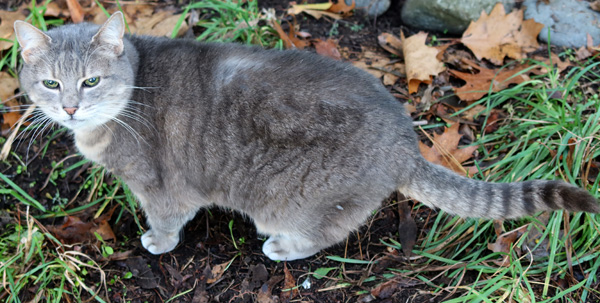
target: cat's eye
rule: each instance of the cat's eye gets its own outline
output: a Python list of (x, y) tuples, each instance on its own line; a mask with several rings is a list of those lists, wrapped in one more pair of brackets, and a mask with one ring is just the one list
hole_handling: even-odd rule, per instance
[(92, 77), (87, 79), (83, 82), (83, 86), (87, 87), (91, 87), (96, 86), (99, 82), (100, 78), (98, 77)]
[(59, 87), (59, 83), (57, 81), (51, 80), (44, 80), (42, 81), (44, 86), (51, 89), (57, 89)]

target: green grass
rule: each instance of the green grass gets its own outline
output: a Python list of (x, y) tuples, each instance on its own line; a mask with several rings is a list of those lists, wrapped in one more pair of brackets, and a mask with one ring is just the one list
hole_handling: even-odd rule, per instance
[[(465, 220), (442, 213), (434, 217), (414, 249), (412, 263), (363, 279), (372, 289), (379, 283), (400, 277), (417, 280), (429, 286), (440, 301), (452, 294), (462, 295), (446, 302), (494, 302), (501, 301), (532, 302), (583, 302), (600, 294), (592, 285), (597, 285), (600, 274), (600, 216), (559, 211), (548, 215), (503, 222), (503, 228), (508, 231), (530, 224), (508, 254), (509, 266), (499, 266), (493, 262), (507, 255), (488, 250), (487, 244), (497, 240), (493, 222), (484, 220)], [(551, 66), (546, 66), (548, 73), (516, 86), (487, 96), (473, 105), (485, 105), (484, 115), (495, 108), (503, 108), (509, 115), (496, 132), (479, 136), (480, 167), (486, 167), (476, 178), (499, 182), (507, 182), (532, 179), (562, 179), (585, 188), (598, 197), (599, 181), (589, 179), (592, 162), (600, 157), (600, 97), (587, 88), (598, 81), (599, 63), (591, 61), (560, 76)], [(141, 230), (135, 199), (123, 183), (118, 180), (109, 181), (103, 168), (92, 166), (85, 172), (81, 188), (69, 197), (54, 196), (50, 207), (45, 206), (12, 181), (7, 169), (0, 173), (0, 193), (16, 206), (10, 210), (1, 210), (13, 219), (0, 233), (0, 302), (22, 302), (25, 291), (35, 290), (35, 298), (45, 297), (47, 302), (63, 302), (67, 296), (74, 301), (94, 300), (104, 302), (95, 292), (106, 291), (107, 283), (103, 269), (91, 257), (78, 252), (76, 248), (62, 244), (50, 234), (38, 220), (63, 217), (93, 210), (95, 218), (118, 204), (114, 217), (117, 222), (125, 216), (132, 216)], [(183, 15), (197, 9), (203, 17), (196, 25), (200, 28), (198, 39), (209, 41), (234, 41), (271, 47), (282, 47), (281, 41), (269, 24), (276, 21), (265, 12), (260, 12), (256, 2), (206, 0), (187, 5)], [(58, 162), (53, 165), (48, 182), (58, 182), (88, 163), (83, 159), (67, 166)], [(42, 12), (50, 1), (44, 1), (27, 19), (42, 29), (62, 24), (62, 20), (45, 20)], [(0, 68), (14, 74), (18, 63), (17, 44), (0, 58)], [(336, 267), (316, 268), (315, 274), (338, 281), (340, 287), (351, 287)], [(329, 256), (330, 261), (369, 267), (369, 261)], [(392, 249), (401, 250), (400, 243), (391, 239), (381, 242)], [(2, 164), (7, 168), (22, 161), (17, 154)], [(68, 204), (75, 198), (86, 203), (74, 205)], [(230, 225), (230, 235), (235, 246), (237, 242)], [(573, 270), (581, 280), (569, 279)], [(558, 284), (561, 279), (566, 280), (565, 287)], [(32, 174), (23, 166), (23, 174)]]

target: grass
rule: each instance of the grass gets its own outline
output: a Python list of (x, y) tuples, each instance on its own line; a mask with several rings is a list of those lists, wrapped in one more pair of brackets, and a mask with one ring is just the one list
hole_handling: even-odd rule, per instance
[[(490, 251), (486, 245), (497, 240), (493, 221), (462, 219), (441, 213), (427, 223), (427, 233), (419, 238), (411, 264), (400, 268), (391, 268), (381, 274), (367, 277), (363, 280), (374, 288), (380, 283), (401, 277), (426, 284), (439, 299), (449, 302), (584, 302), (600, 296), (597, 289), (600, 266), (600, 216), (559, 212), (501, 223), (505, 231), (511, 231), (523, 227), (524, 233), (518, 237), (507, 253)], [(593, 179), (594, 161), (600, 156), (600, 97), (588, 88), (598, 82), (599, 63), (590, 61), (563, 74), (542, 62), (533, 62), (546, 67), (548, 72), (527, 82), (487, 96), (474, 104), (486, 106), (483, 116), (500, 107), (509, 114), (494, 133), (482, 135), (479, 139), (482, 172), (475, 177), (491, 181), (506, 182), (533, 179), (562, 179), (582, 187), (599, 196), (599, 178)], [(48, 302), (62, 302), (66, 296), (75, 301), (93, 300), (104, 302), (98, 292), (107, 292), (106, 274), (95, 256), (83, 254), (75, 247), (63, 244), (44, 228), (40, 221), (74, 215), (93, 210), (95, 219), (117, 204), (114, 217), (117, 222), (125, 216), (132, 216), (141, 230), (135, 199), (120, 180), (109, 178), (103, 168), (92, 165), (84, 171), (82, 186), (68, 197), (52, 194), (43, 204), (13, 181), (19, 175), (38, 176), (29, 170), (20, 156), (14, 153), (4, 162), (0, 180), (0, 192), (6, 200), (16, 205), (8, 210), (0, 210), (0, 216), (9, 216), (12, 220), (0, 233), (0, 302), (23, 302), (25, 292), (34, 291), (34, 300), (44, 298)], [(183, 15), (197, 9), (204, 17), (196, 24), (201, 28), (197, 39), (211, 41), (236, 41), (268, 47), (283, 47), (276, 33), (268, 24), (276, 21), (269, 12), (259, 11), (256, 2), (206, 0), (187, 5)], [(86, 160), (67, 161), (64, 157), (54, 162), (46, 178), (52, 186), (89, 164)], [(336, 267), (315, 268), (314, 276), (340, 281), (330, 289), (352, 287)], [(62, 24), (61, 20), (46, 20), (42, 13), (51, 1), (45, 1), (37, 9), (33, 9), (28, 19), (41, 29)], [(0, 60), (0, 68), (14, 75), (18, 62), (16, 43)], [(370, 261), (328, 256), (331, 261), (368, 268)], [(400, 250), (402, 245), (392, 239), (381, 242), (391, 249)], [(241, 237), (237, 242), (232, 230), (233, 220), (229, 227), (233, 245), (242, 244)], [(111, 246), (102, 240), (103, 250), (96, 255), (108, 255), (107, 248)], [(50, 144), (42, 146), (41, 157), (45, 157)], [(494, 263), (504, 258), (510, 260), (507, 266)], [(51, 142), (55, 134), (44, 137), (46, 142)], [(169, 299), (184, 295), (186, 291)]]

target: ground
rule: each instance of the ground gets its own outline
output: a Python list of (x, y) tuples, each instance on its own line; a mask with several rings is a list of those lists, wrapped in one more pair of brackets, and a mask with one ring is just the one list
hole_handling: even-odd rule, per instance
[[(103, 255), (103, 245), (97, 241), (76, 244), (73, 249), (88, 255), (99, 264), (106, 276), (108, 291), (106, 298), (111, 302), (295, 302), (438, 302), (462, 295), (463, 291), (457, 289), (441, 291), (426, 279), (418, 279), (401, 273), (415, 271), (428, 261), (419, 256), (408, 255), (386, 244), (397, 241), (405, 226), (403, 219), (406, 207), (413, 207), (415, 203), (393, 194), (364, 226), (342, 243), (305, 260), (286, 262), (273, 262), (262, 254), (261, 247), (264, 240), (258, 236), (252, 222), (236, 213), (221, 209), (202, 210), (184, 229), (182, 241), (174, 251), (158, 256), (150, 254), (141, 246), (138, 222), (144, 222), (143, 214), (139, 211), (133, 214), (123, 207), (118, 207), (107, 220), (117, 239), (110, 245), (116, 253)], [(25, 136), (13, 150), (20, 155), (27, 173), (16, 172), (21, 166), (14, 159), (2, 164), (0, 170), (31, 196), (48, 207), (57, 206), (56, 196), (66, 200), (58, 203), (63, 209), (71, 209), (93, 200), (88, 189), (78, 192), (82, 185), (89, 181), (84, 175), (94, 167), (88, 163), (66, 172), (58, 178), (53, 177), (56, 164), (62, 162), (62, 167), (76, 166), (82, 159), (78, 156), (69, 156), (76, 153), (72, 139), (67, 133), (61, 132), (53, 136), (47, 136), (28, 146), (30, 134)], [(412, 29), (403, 27), (400, 18), (401, 1), (393, 1), (389, 11), (375, 20), (368, 20), (356, 15), (342, 21), (360, 27), (338, 26), (335, 37), (341, 49), (347, 49), (351, 57), (353, 52), (360, 53), (362, 48), (378, 48), (377, 36), (383, 32), (392, 33), (415, 33)], [(434, 223), (437, 211), (418, 206), (410, 213), (417, 225), (417, 244), (425, 240)], [(297, 21), (302, 31), (309, 32), (313, 39), (329, 37), (334, 23), (328, 19), (315, 20), (310, 16)], [(434, 269), (423, 276), (435, 281), (435, 285), (443, 285), (447, 278), (441, 274), (453, 268)], [(96, 290), (102, 289), (100, 271), (90, 271), (84, 280)], [(287, 1), (266, 0), (258, 3), (261, 7), (274, 8), (281, 14), (287, 7)], [(99, 204), (75, 215), (84, 222), (93, 222), (92, 218), (98, 210)], [(62, 218), (38, 218), (40, 226), (66, 226)], [(10, 209), (15, 213), (25, 211), (24, 207), (11, 205), (11, 200), (4, 198), (0, 200), (0, 209)], [(30, 287), (18, 295), (24, 302), (36, 297), (37, 287)], [(476, 280), (475, 274), (468, 272), (461, 278), (465, 284)], [(111, 175), (100, 175), (109, 186), (117, 181)], [(10, 222), (11, 218), (0, 217), (0, 227)], [(339, 258), (364, 261), (339, 262)], [(121, 192), (112, 195), (122, 196)]]

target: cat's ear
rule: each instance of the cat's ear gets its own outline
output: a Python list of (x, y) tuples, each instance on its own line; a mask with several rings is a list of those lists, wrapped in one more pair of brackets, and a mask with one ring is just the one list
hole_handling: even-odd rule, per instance
[(50, 37), (34, 26), (28, 23), (21, 21), (15, 21), (14, 26), (15, 33), (18, 41), (22, 49), (21, 54), (22, 58), (24, 59), (25, 63), (30, 64), (35, 61), (38, 56), (37, 55), (49, 48), (49, 46), (52, 41)]
[(109, 51), (113, 54), (118, 56), (122, 54), (124, 48), (123, 39), (124, 34), (125, 30), (125, 26), (122, 12), (117, 11), (107, 20), (99, 30), (97, 34), (92, 38), (92, 44), (95, 44), (102, 49)]

